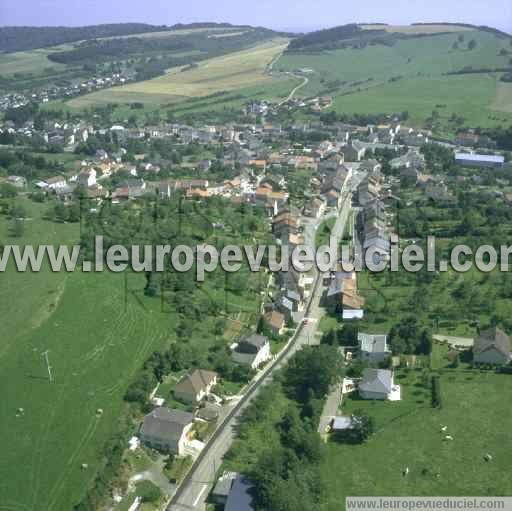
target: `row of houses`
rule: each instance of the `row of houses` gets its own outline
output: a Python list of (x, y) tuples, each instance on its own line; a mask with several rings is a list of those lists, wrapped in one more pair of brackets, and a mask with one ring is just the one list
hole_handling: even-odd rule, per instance
[(367, 173), (367, 175), (360, 184), (358, 188), (358, 201), (360, 208), (357, 217), (357, 234), (363, 257), (369, 249), (379, 252), (374, 254), (374, 260), (376, 264), (380, 258), (385, 258), (389, 257), (391, 246), (391, 236), (393, 232), (392, 222), (393, 214), (388, 212), (388, 201), (393, 201), (393, 196), (388, 186), (384, 186), (380, 172)]
[(7, 94), (0, 97), (0, 111), (5, 111), (9, 109), (16, 109), (24, 106), (30, 103), (47, 103), (52, 100), (72, 97), (115, 86), (124, 84), (131, 80), (131, 77), (123, 73), (112, 73), (99, 76), (92, 76), (85, 80), (72, 80), (70, 84), (60, 86), (55, 85), (22, 93)]

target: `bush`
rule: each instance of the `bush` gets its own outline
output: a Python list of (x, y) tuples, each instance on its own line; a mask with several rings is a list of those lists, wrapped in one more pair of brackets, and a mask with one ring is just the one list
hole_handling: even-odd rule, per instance
[(8, 183), (3, 183), (1, 184), (0, 185), (0, 197), (7, 198), (13, 198), (17, 196), (17, 191), (16, 187)]
[(137, 491), (136, 491), (138, 496), (141, 497), (142, 502), (151, 502), (153, 503), (158, 501), (161, 496), (161, 492), (159, 488), (154, 484), (150, 481), (145, 480), (141, 482), (136, 485)]
[(442, 400), (441, 395), (440, 380), (439, 376), (433, 376), (431, 380), (432, 388), (432, 407), (434, 408), (438, 408), (438, 409), (442, 408)]

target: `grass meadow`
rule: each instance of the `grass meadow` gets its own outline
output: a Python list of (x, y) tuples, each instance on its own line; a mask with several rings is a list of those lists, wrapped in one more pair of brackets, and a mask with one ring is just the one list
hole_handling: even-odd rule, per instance
[(65, 65), (50, 61), (47, 57), (49, 53), (49, 49), (38, 49), (34, 50), (21, 52), (7, 53), (0, 55), (0, 76), (7, 77), (11, 76), (17, 73), (41, 73), (49, 69), (52, 69), (58, 71), (65, 69)]
[[(422, 371), (397, 372), (395, 383), (401, 385), (402, 402), (374, 402), (348, 398), (342, 407), (344, 414), (363, 409), (376, 420), (376, 432), (367, 443), (360, 445), (344, 445), (331, 441), (325, 445), (326, 456), (320, 473), (327, 487), (326, 504), (319, 509), (332, 510), (344, 509), (344, 499), (348, 496), (490, 496), (511, 495), (512, 483), (508, 475), (509, 457), (503, 446), (507, 444), (512, 426), (512, 411), (503, 404), (512, 400), (512, 380), (510, 376), (481, 371), (467, 371), (461, 364), (460, 369), (444, 369), (439, 371), (441, 379), (442, 409), (432, 409), (430, 389), (423, 387)], [(483, 459), (488, 453), (494, 458), (489, 463)], [(451, 435), (454, 441), (444, 441), (444, 435)], [(403, 472), (408, 466), (410, 473), (404, 477)], [(441, 426), (447, 426), (446, 434), (441, 431)], [(444, 349), (436, 344), (434, 351)]]

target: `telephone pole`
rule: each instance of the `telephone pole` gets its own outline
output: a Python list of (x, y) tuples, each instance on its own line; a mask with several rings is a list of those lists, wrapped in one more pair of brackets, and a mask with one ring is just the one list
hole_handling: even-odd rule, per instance
[(42, 354), (45, 358), (46, 363), (48, 372), (49, 380), (50, 383), (54, 383), (53, 382), (52, 368), (49, 362), (49, 358), (48, 355), (49, 351), (47, 350)]

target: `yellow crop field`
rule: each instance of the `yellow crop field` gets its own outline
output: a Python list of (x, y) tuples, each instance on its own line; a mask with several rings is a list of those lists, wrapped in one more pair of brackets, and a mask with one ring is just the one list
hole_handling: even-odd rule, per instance
[(273, 60), (286, 48), (288, 40), (284, 38), (277, 38), (251, 48), (199, 62), (196, 67), (190, 69), (182, 68), (172, 68), (163, 76), (150, 80), (104, 90), (76, 98), (69, 102), (70, 107), (81, 107), (109, 103), (123, 103), (133, 101), (138, 101), (151, 104), (174, 103), (182, 99), (207, 96), (222, 91), (232, 91), (278, 80), (265, 73), (266, 66)]

